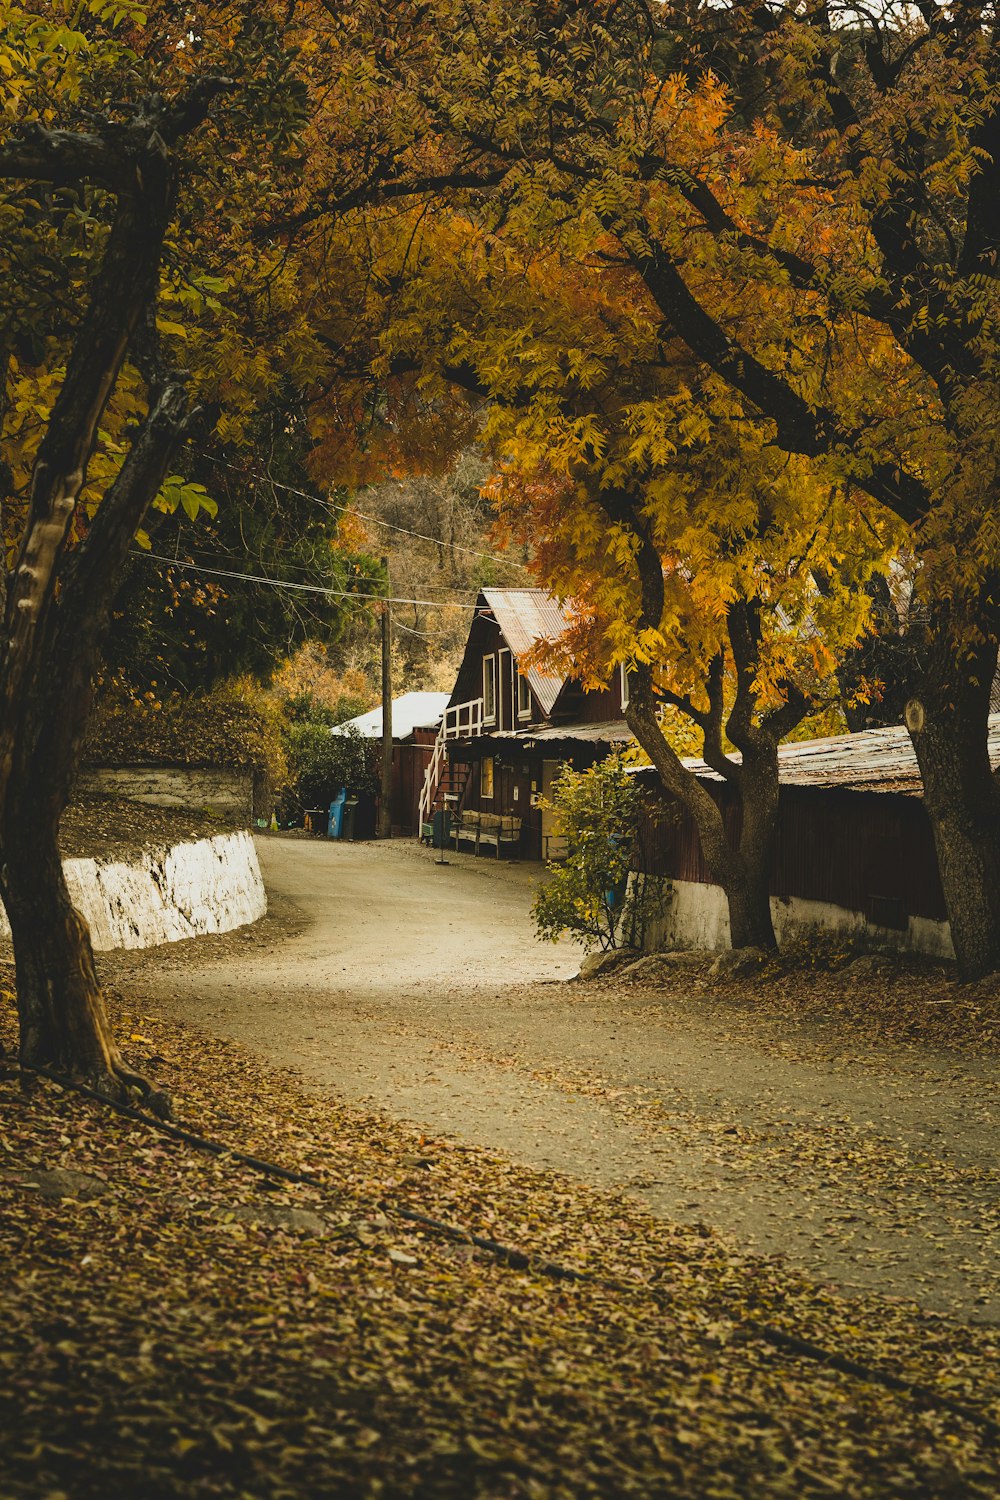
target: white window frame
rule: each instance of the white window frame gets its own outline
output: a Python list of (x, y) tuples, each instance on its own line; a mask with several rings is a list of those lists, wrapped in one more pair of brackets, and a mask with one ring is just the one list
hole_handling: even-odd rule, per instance
[[(497, 728), (501, 731), (507, 728), (512, 728), (514, 723), (514, 699), (513, 676), (515, 671), (514, 658), (509, 648), (501, 646), (497, 655)], [(509, 723), (505, 723), (506, 713), (506, 706), (509, 702)]]
[(526, 676), (517, 672), (517, 715), (519, 719), (530, 719), (532, 712), (532, 696), (530, 686)]
[(495, 724), (497, 715), (497, 662), (495, 653), (483, 657), (483, 724)]
[(621, 709), (624, 713), (629, 704), (629, 695), (628, 672), (626, 664), (622, 662), (619, 667), (620, 689), (620, 701)]
[[(480, 761), (480, 801), (493, 801), (495, 796), (495, 789), (496, 769), (494, 756), (484, 756)], [(484, 770), (488, 761), (490, 768), (490, 792), (484, 790)]]

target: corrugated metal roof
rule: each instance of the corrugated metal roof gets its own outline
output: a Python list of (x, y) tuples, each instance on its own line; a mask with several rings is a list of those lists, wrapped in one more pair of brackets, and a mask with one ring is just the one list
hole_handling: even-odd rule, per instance
[[(392, 723), (393, 739), (400, 740), (407, 738), (416, 728), (436, 728), (439, 724), (449, 700), (449, 693), (412, 691), (394, 698), (392, 704)], [(342, 724), (333, 727), (331, 732), (337, 735), (352, 730), (367, 738), (382, 738), (382, 710), (380, 706)]]
[[(560, 637), (569, 621), (558, 602), (541, 588), (503, 589), (488, 588), (483, 590), (483, 595), (516, 661), (520, 664), (520, 659), (540, 641)], [(550, 713), (566, 680), (566, 675), (552, 675), (532, 666), (525, 674), (544, 714)]]
[[(782, 785), (840, 788), (846, 790), (922, 796), (922, 785), (917, 761), (907, 730), (902, 726), (891, 726), (857, 733), (786, 744), (779, 748), (779, 780)], [(994, 768), (1000, 761), (1000, 714), (992, 714), (989, 720), (989, 753)], [(723, 779), (699, 758), (689, 758), (683, 763), (701, 778), (719, 781)]]
[(594, 743), (619, 744), (627, 743), (633, 738), (625, 721), (608, 721), (604, 722), (585, 722), (554, 725), (535, 730), (527, 728), (500, 731), (489, 736), (495, 739), (513, 739), (522, 741), (527, 745), (532, 745), (536, 742), (575, 741)]

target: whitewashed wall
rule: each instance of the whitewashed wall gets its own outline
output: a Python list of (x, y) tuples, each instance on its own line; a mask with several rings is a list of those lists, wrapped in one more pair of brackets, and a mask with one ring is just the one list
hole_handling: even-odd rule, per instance
[[(256, 921), (266, 913), (267, 901), (256, 852), (250, 833), (243, 831), (148, 851), (129, 862), (70, 858), (63, 864), (71, 899), (88, 922), (95, 950), (144, 948), (205, 934), (225, 932)], [(0, 933), (9, 937), (9, 924), (0, 905)]]
[[(948, 922), (910, 916), (906, 931), (872, 926), (862, 913), (828, 903), (795, 898), (784, 900), (772, 897), (771, 906), (778, 941), (819, 929), (863, 938), (866, 947), (917, 952), (940, 958), (955, 957)], [(663, 917), (650, 925), (644, 946), (650, 951), (678, 948), (696, 948), (721, 952), (729, 947), (729, 921), (725, 897), (721, 887), (697, 882), (673, 881), (671, 894)]]

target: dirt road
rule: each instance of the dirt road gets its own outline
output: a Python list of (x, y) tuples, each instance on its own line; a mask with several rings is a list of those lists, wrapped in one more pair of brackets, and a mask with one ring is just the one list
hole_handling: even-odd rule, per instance
[(579, 953), (570, 945), (537, 944), (527, 911), (537, 875), (531, 868), (451, 855), (445, 867), (411, 844), (349, 845), (269, 837), (259, 848), (273, 912), (257, 929), (134, 955), (101, 956), (107, 973), (150, 1006), (239, 1041), (350, 1099), (419, 1125), (602, 1185), (627, 1188), (665, 1217), (708, 1223), (765, 1253), (780, 1253), (842, 1286), (875, 1289), (978, 1320), (1000, 1321), (1000, 1086), (994, 1069), (940, 1053), (845, 1047), (836, 1034), (753, 1021), (703, 997), (559, 982), (577, 971)]

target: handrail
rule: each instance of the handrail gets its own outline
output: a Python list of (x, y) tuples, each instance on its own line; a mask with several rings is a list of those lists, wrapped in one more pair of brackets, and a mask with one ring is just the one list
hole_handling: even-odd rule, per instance
[(445, 712), (439, 732), (439, 739), (447, 740), (456, 738), (475, 737), (482, 732), (484, 699), (480, 698), (449, 707)]
[(418, 806), (418, 838), (422, 833), (423, 824), (430, 816), (447, 759), (446, 745), (449, 740), (472, 738), (481, 735), (483, 724), (483, 699), (479, 698), (455, 705), (446, 710), (437, 734), (431, 759), (426, 769)]

